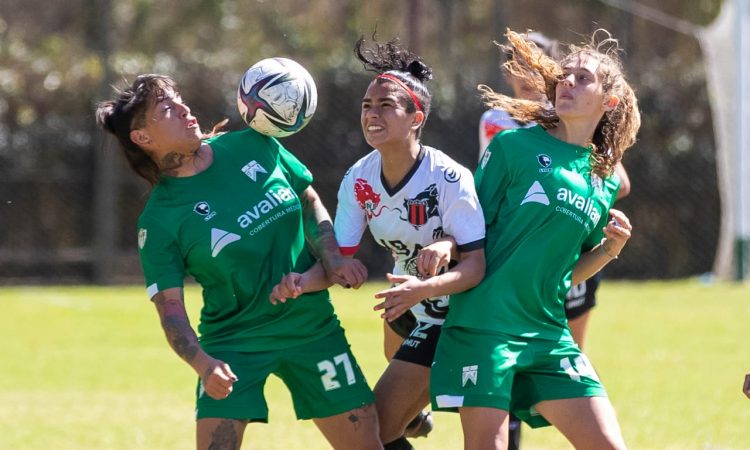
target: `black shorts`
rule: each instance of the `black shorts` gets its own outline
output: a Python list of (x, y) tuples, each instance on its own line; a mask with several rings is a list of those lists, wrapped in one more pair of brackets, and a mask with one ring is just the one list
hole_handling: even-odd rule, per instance
[(407, 312), (394, 321), (387, 324), (400, 336), (405, 338), (393, 358), (430, 368), (433, 361), (437, 344), (442, 327), (441, 325), (417, 321), (411, 311)]
[(601, 275), (598, 273), (586, 281), (572, 287), (566, 296), (565, 301), (565, 312), (568, 319), (574, 319), (582, 315), (593, 308), (596, 304), (596, 291), (600, 283)]

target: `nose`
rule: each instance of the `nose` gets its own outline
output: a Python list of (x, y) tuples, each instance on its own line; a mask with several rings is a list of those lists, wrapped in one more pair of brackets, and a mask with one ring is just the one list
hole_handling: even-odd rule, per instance
[(563, 85), (570, 87), (574, 86), (575, 75), (571, 73), (566, 76), (563, 76), (563, 77), (562, 81)]
[(191, 114), (191, 109), (186, 104), (182, 103), (177, 103), (178, 107), (182, 109), (181, 110), (180, 117), (186, 117)]

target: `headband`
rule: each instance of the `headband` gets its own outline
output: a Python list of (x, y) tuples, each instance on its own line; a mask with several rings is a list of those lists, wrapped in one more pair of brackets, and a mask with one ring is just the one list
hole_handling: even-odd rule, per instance
[(387, 73), (382, 73), (375, 78), (387, 79), (394, 82), (406, 91), (409, 95), (415, 104), (418, 111), (424, 112), (422, 106), (413, 90), (407, 86), (404, 82), (397, 77), (391, 74)]

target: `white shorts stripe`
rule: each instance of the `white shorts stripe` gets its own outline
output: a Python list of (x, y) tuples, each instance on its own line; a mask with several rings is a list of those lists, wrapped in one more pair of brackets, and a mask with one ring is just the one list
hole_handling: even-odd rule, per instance
[(437, 406), (441, 408), (445, 408), (462, 407), (464, 402), (464, 396), (446, 395), (437, 395), (436, 400)]

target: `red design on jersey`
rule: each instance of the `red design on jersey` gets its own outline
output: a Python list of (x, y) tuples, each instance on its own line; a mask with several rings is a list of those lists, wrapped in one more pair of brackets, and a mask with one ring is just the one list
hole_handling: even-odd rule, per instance
[(354, 189), (356, 198), (359, 205), (365, 212), (368, 219), (379, 215), (379, 212), (375, 214), (375, 210), (379, 204), (381, 199), (381, 195), (374, 192), (372, 186), (368, 183), (366, 179), (360, 178), (355, 179)]
[(492, 139), (495, 135), (501, 131), (502, 131), (508, 128), (498, 123), (486, 122), (484, 124), (484, 135), (488, 141)]

